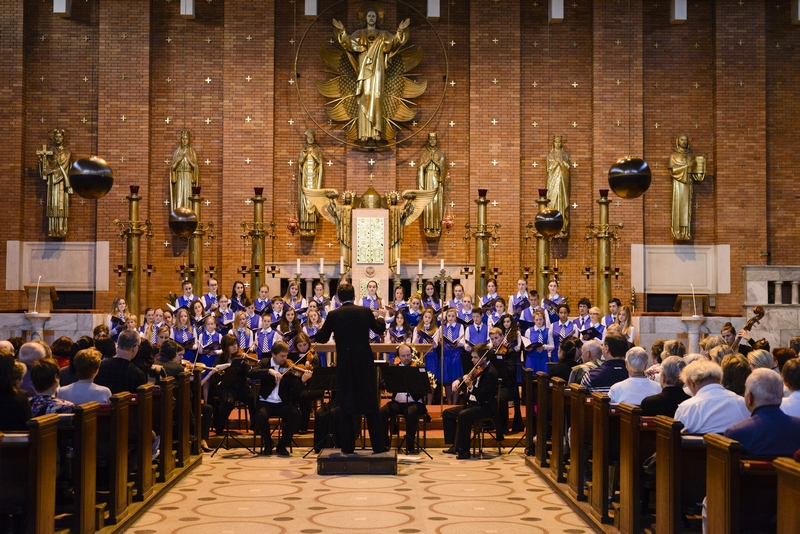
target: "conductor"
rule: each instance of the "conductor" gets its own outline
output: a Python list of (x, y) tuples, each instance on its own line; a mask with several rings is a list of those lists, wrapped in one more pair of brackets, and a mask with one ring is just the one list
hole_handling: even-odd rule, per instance
[(316, 342), (325, 343), (333, 333), (335, 339), (337, 358), (336, 371), (339, 400), (343, 415), (340, 419), (341, 452), (347, 454), (355, 453), (355, 429), (352, 416), (365, 415), (372, 447), (374, 453), (386, 452), (385, 439), (380, 416), (374, 356), (369, 343), (369, 330), (382, 335), (386, 328), (383, 318), (376, 319), (371, 309), (354, 304), (355, 292), (351, 283), (344, 282), (338, 285), (337, 295), (342, 305), (329, 313), (325, 322), (316, 335)]

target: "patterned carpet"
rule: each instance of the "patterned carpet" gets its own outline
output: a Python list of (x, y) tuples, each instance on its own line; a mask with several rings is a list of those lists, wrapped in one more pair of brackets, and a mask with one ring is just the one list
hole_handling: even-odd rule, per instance
[(321, 533), (352, 532), (469, 534), (474, 533), (591, 533), (591, 529), (525, 465), (522, 454), (505, 455), (491, 459), (459, 461), (452, 456), (431, 450), (432, 458), (398, 456), (398, 476), (359, 475), (341, 476), (317, 476), (315, 454), (302, 460), (303, 449), (295, 448), (292, 458), (257, 457), (239, 453), (240, 449), (223, 452), (212, 458), (207, 454), (200, 465), (158, 502), (126, 532), (134, 534), (190, 533), (194, 534), (285, 533)]

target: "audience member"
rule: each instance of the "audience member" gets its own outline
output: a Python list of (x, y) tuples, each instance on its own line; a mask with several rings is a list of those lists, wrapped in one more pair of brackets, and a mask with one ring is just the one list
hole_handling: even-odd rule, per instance
[(46, 357), (46, 352), (44, 346), (39, 343), (30, 342), (22, 345), (19, 350), (19, 360), (27, 366), (27, 372), (23, 380), (22, 387), (31, 397), (34, 393), (34, 386), (32, 382), (31, 375), (33, 364), (37, 361)]
[(794, 336), (789, 339), (788, 347), (794, 350), (796, 354), (800, 355), (800, 336)]
[(659, 382), (659, 375), (661, 368), (661, 364), (663, 359), (662, 355), (666, 341), (666, 340), (659, 339), (652, 343), (650, 350), (651, 358), (653, 362), (651, 366), (645, 371), (645, 375), (648, 379)]
[(60, 386), (63, 387), (78, 381), (77, 371), (74, 367), (74, 358), (78, 351), (95, 346), (94, 345), (94, 338), (87, 336), (83, 336), (74, 342), (71, 349), (69, 365), (61, 369), (59, 377)]
[(603, 393), (608, 393), (609, 389), (616, 383), (627, 379), (628, 373), (625, 367), (625, 355), (628, 349), (628, 342), (627, 338), (618, 332), (607, 330), (606, 334), (603, 340), (602, 348), (605, 362), (597, 368), (592, 370), (585, 374), (580, 384), (591, 392), (597, 391)]
[(104, 360), (112, 358), (116, 355), (116, 344), (113, 339), (109, 336), (105, 335), (99, 335), (95, 340), (95, 348), (100, 352), (101, 356), (101, 360)]
[(701, 354), (707, 358), (710, 358), (710, 350), (718, 346), (727, 345), (722, 336), (712, 335), (704, 338), (699, 342), (700, 350)]
[(633, 347), (627, 351), (625, 358), (625, 362), (629, 377), (626, 379), (611, 386), (608, 393), (611, 403), (618, 404), (623, 402), (635, 405), (639, 405), (644, 398), (658, 393), (662, 390), (660, 384), (650, 380), (644, 374), (648, 361), (648, 354), (642, 347)]
[(104, 324), (100, 324), (93, 329), (93, 334), (92, 336), (95, 340), (102, 335), (110, 336), (110, 331), (108, 326)]
[(101, 403), (108, 403), (111, 395), (109, 388), (95, 384), (93, 380), (97, 376), (101, 362), (101, 353), (95, 348), (90, 348), (79, 351), (75, 356), (73, 362), (79, 381), (58, 388), (57, 397), (69, 401), (77, 405), (93, 401)]
[(579, 364), (575, 361), (575, 356), (578, 351), (576, 344), (576, 340), (570, 339), (565, 339), (559, 346), (557, 363), (548, 367), (548, 377), (560, 377), (566, 382), (569, 378), (573, 368)]
[(722, 384), (724, 388), (737, 394), (743, 397), (745, 389), (745, 382), (751, 371), (751, 369), (746, 357), (739, 353), (726, 355), (722, 361), (723, 376), (722, 380)]
[(791, 348), (778, 347), (772, 350), (772, 355), (776, 365), (777, 365), (777, 370), (782, 373), (784, 365), (788, 360), (792, 359), (797, 357), (797, 353)]
[(687, 365), (681, 373), (681, 379), (691, 390), (693, 397), (681, 403), (676, 410), (674, 418), (684, 424), (683, 433), (696, 434), (701, 434), (712, 432), (720, 433), (732, 425), (750, 416), (743, 398), (736, 394), (723, 388), (721, 381), (723, 372), (720, 366), (703, 358)]
[(730, 354), (733, 354), (733, 351), (729, 345), (725, 344), (712, 348), (709, 352), (709, 356), (711, 360), (719, 365), (721, 365), (724, 357)]
[(74, 407), (73, 403), (56, 397), (56, 392), (59, 385), (59, 371), (58, 364), (54, 358), (43, 358), (34, 363), (30, 373), (35, 393), (30, 399), (32, 415), (35, 417), (47, 414), (56, 413), (71, 413)]
[(800, 358), (795, 358), (787, 361), (783, 367), (783, 377), (784, 383), (790, 392), (790, 395), (782, 400), (781, 406), (781, 410), (791, 416), (800, 417)]
[(790, 416), (783, 412), (780, 407), (783, 396), (783, 386), (780, 376), (768, 369), (758, 368), (753, 371), (747, 380), (744, 398), (747, 408), (753, 414), (748, 418), (728, 428), (724, 435), (741, 443), (744, 448), (744, 454), (760, 456), (791, 456), (800, 446), (800, 418)]
[(641, 403), (642, 415), (647, 416), (665, 415), (673, 418), (678, 405), (691, 397), (683, 389), (684, 385), (680, 379), (680, 375), (686, 365), (683, 359), (677, 356), (669, 356), (662, 361), (661, 365), (660, 382), (662, 389), (660, 393), (644, 398)]
[(17, 387), (17, 372), (14, 364), (22, 362), (15, 362), (14, 350), (0, 349), (0, 407), (0, 431), (26, 431), (26, 422), (32, 417), (30, 404), (26, 392)]
[(747, 359), (750, 366), (751, 370), (762, 368), (773, 370), (777, 370), (777, 367), (771, 354), (766, 350), (754, 348), (747, 356)]
[(25, 339), (21, 337), (16, 336), (12, 337), (7, 340), (11, 343), (14, 348), (15, 357), (19, 358), (19, 352), (21, 347), (26, 343)]
[(66, 336), (61, 336), (52, 343), (51, 347), (52, 355), (57, 361), (60, 369), (70, 364), (71, 351), (73, 344), (73, 340)]
[(601, 363), (602, 351), (602, 345), (599, 340), (594, 339), (584, 343), (581, 348), (581, 364), (572, 368), (567, 384), (575, 383), (580, 384), (585, 374), (591, 370), (599, 367)]
[(94, 380), (96, 384), (110, 388), (112, 395), (124, 391), (135, 393), (140, 385), (147, 383), (147, 377), (142, 371), (132, 364), (131, 360), (139, 349), (140, 337), (136, 330), (126, 330), (121, 332), (118, 339), (116, 356), (101, 363), (99, 371)]

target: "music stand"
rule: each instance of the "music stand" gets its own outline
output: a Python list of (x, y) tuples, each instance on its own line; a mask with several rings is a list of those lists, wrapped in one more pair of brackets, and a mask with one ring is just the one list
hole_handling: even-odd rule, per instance
[[(425, 367), (390, 366), (386, 366), (381, 368), (385, 390), (393, 394), (404, 392), (414, 396), (424, 396), (432, 393), (429, 377)], [(433, 458), (419, 442), (419, 431), (415, 437), (415, 445), (431, 459)]]
[[(243, 372), (244, 358), (235, 358), (229, 367), (225, 371), (220, 382), (220, 387), (226, 389), (230, 388), (241, 371)], [(219, 443), (211, 455), (212, 458), (223, 445), (226, 450), (230, 449), (229, 444), (229, 440), (233, 440), (252, 454), (256, 454), (255, 449), (252, 449), (239, 440), (237, 436), (231, 435), (231, 432), (228, 428), (230, 415), (225, 423), (225, 427), (223, 439)], [(245, 409), (250, 410), (249, 402)]]
[[(336, 367), (318, 367), (313, 370), (312, 376), (308, 383), (307, 387), (309, 392), (323, 392), (323, 398), (326, 392), (332, 392), (337, 390), (336, 385)], [(318, 442), (306, 453), (303, 456), (304, 459), (330, 437), (333, 442), (334, 438), (329, 425), (328, 434)]]

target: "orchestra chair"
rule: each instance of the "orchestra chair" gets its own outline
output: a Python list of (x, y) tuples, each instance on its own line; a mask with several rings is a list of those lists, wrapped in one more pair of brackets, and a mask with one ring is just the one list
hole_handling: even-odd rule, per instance
[[(472, 455), (475, 456), (477, 451), (477, 456), (482, 460), (484, 456), (484, 447), (486, 440), (486, 434), (497, 443), (498, 455), (502, 455), (502, 443), (497, 438), (496, 418), (493, 416), (476, 419), (473, 423), (472, 434)], [(497, 410), (500, 410), (499, 393), (501, 384), (498, 384), (498, 391), (495, 397), (497, 404)]]

